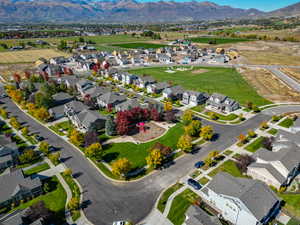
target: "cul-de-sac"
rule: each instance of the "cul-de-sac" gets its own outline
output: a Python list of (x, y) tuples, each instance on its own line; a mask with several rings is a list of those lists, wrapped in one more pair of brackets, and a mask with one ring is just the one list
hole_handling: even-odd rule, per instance
[(300, 225), (300, 27), (300, 3), (296, 1), (272, 4), (267, 0), (260, 4), (255, 1), (228, 1), (229, 6), (222, 5), (225, 1), (208, 2), (194, 1), (163, 1), (157, 2), (125, 0), (108, 1), (0, 0), (0, 225), (238, 225)]

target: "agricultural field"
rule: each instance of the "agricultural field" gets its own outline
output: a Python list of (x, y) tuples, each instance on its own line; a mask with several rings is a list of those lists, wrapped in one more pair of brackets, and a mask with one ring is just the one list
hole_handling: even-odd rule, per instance
[(300, 69), (298, 68), (281, 68), (281, 71), (285, 73), (291, 77), (299, 82), (300, 82)]
[(174, 68), (173, 67), (174, 73), (165, 72), (169, 69), (166, 67), (160, 67), (158, 68), (147, 68), (132, 70), (129, 71), (134, 74), (141, 75), (146, 74), (151, 76), (159, 81), (169, 81), (174, 84), (180, 85), (184, 88), (189, 90), (202, 91), (207, 92), (210, 94), (217, 92), (228, 96), (238, 101), (242, 104), (246, 104), (247, 101), (250, 101), (259, 106), (271, 103), (264, 98), (258, 95), (255, 89), (249, 85), (245, 79), (234, 69), (229, 68), (207, 67), (193, 67), (189, 68), (185, 71), (179, 71)]
[(69, 54), (51, 49), (41, 49), (39, 50), (30, 50), (14, 51), (4, 52), (0, 52), (0, 64), (20, 63), (30, 63), (34, 62), (40, 58), (42, 57), (48, 59), (55, 57), (62, 56), (69, 56)]
[(299, 102), (300, 100), (300, 94), (292, 89), (270, 72), (264, 69), (256, 69), (244, 68), (239, 70), (239, 71), (242, 75), (257, 91), (260, 95), (269, 100), (273, 102)]
[(111, 45), (114, 46), (124, 48), (134, 49), (143, 48), (148, 49), (150, 48), (155, 49), (165, 47), (168, 45), (161, 44), (149, 43), (142, 42), (138, 42), (136, 43), (123, 43), (115, 44)]
[(213, 44), (224, 44), (233, 43), (244, 42), (251, 41), (250, 39), (238, 38), (231, 38), (213, 37), (196, 37), (194, 38), (190, 38), (189, 40), (193, 41), (191, 42), (200, 43), (209, 44), (213, 42)]

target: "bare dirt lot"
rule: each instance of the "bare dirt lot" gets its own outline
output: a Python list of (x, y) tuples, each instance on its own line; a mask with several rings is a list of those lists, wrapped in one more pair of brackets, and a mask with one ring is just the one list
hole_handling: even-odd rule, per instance
[(224, 45), (221, 47), (229, 48), (233, 48), (237, 49), (240, 53), (241, 57), (231, 62), (235, 63), (240, 63), (256, 65), (254, 64), (278, 65), (300, 65), (300, 44), (292, 42), (282, 42), (260, 41), (256, 41), (252, 42), (231, 44)]
[(296, 92), (276, 77), (270, 72), (264, 69), (256, 69), (242, 68), (244, 69), (240, 69), (240, 72), (247, 81), (255, 87), (260, 95), (273, 102), (299, 102), (300, 100), (300, 93)]
[(48, 59), (55, 57), (62, 56), (69, 56), (69, 54), (51, 49), (41, 49), (39, 50), (30, 50), (14, 51), (4, 52), (0, 52), (0, 64), (4, 64), (21, 63), (30, 63), (35, 61), (42, 57)]
[(144, 132), (138, 132), (132, 136), (137, 142), (147, 142), (151, 140), (161, 136), (162, 135), (163, 135), (166, 130), (163, 128), (151, 122), (145, 124), (146, 131)]
[(281, 68), (282, 71), (286, 74), (290, 76), (300, 82), (300, 69), (294, 68)]
[(22, 64), (11, 64), (1, 65), (0, 63), (0, 74), (4, 79), (8, 81), (12, 76), (15, 73), (17, 73), (21, 75), (21, 77), (24, 73), (24, 71), (33, 71), (34, 69), (34, 65), (31, 63), (26, 63)]

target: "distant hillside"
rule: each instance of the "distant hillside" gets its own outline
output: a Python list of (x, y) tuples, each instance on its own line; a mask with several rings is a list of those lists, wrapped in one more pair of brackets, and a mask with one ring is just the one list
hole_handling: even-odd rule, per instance
[(200, 20), (206, 20), (232, 18), (254, 18), (264, 15), (265, 13), (255, 9), (246, 10), (237, 8), (233, 8), (229, 6), (221, 6), (211, 2), (198, 2), (194, 1), (188, 2), (176, 2), (170, 1), (148, 2), (144, 3), (131, 0), (118, 0), (108, 1), (86, 0), (0, 0), (0, 22), (132, 22), (174, 22)]
[(270, 15), (275, 16), (295, 16), (299, 15), (300, 17), (300, 2), (295, 4), (294, 4), (287, 7), (276, 10), (269, 13)]

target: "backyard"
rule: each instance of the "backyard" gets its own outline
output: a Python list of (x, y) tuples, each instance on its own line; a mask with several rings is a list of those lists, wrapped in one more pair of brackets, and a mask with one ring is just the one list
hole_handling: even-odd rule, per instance
[(166, 67), (160, 67), (158, 68), (147, 68), (132, 70), (128, 71), (134, 74), (141, 75), (146, 74), (151, 76), (159, 81), (170, 81), (175, 85), (180, 85), (184, 88), (189, 90), (202, 91), (206, 92), (211, 94), (215, 92), (223, 94), (228, 96), (236, 100), (244, 105), (249, 101), (259, 106), (271, 103), (270, 102), (257, 94), (256, 90), (247, 83), (241, 75), (234, 69), (228, 68), (206, 67), (197, 67), (189, 68), (185, 71), (180, 71), (172, 68), (173, 72), (171, 73), (165, 72), (169, 69)]

